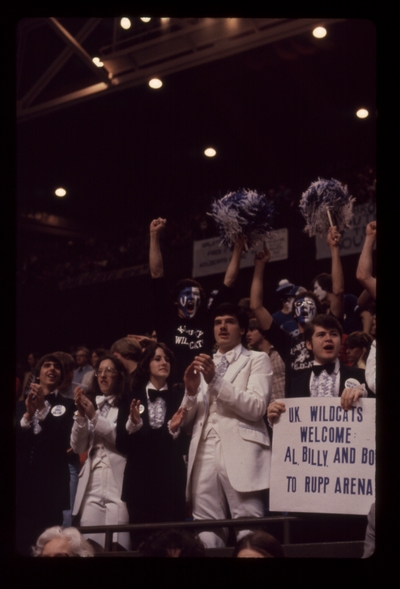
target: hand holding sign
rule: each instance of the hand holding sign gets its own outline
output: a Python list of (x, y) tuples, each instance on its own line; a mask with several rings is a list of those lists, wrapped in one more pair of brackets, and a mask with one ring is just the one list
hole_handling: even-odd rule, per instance
[(272, 423), (273, 423), (278, 420), (278, 419), (281, 414), (282, 413), (286, 411), (286, 408), (284, 403), (280, 401), (274, 401), (268, 406), (267, 413), (268, 420)]

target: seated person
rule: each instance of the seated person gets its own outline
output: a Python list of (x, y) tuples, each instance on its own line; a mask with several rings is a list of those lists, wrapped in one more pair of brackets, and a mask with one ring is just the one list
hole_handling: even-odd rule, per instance
[(36, 557), (94, 557), (94, 548), (83, 537), (77, 529), (73, 527), (62, 528), (55, 526), (45, 530), (38, 538), (35, 546), (32, 547), (32, 555)]
[(139, 554), (143, 557), (205, 557), (205, 549), (203, 543), (197, 538), (190, 533), (171, 529), (154, 533), (145, 541), (139, 547)]
[(232, 557), (239, 558), (280, 558), (285, 556), (282, 546), (272, 535), (262, 531), (256, 531), (245, 536), (238, 542), (232, 554)]

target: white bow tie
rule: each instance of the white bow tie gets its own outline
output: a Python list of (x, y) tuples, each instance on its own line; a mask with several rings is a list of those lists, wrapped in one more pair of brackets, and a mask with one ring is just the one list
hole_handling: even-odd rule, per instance
[(114, 401), (115, 399), (115, 395), (109, 396), (107, 397), (103, 395), (98, 395), (100, 396), (96, 396), (96, 402), (98, 409), (102, 409), (101, 408), (107, 401), (109, 405), (113, 406)]

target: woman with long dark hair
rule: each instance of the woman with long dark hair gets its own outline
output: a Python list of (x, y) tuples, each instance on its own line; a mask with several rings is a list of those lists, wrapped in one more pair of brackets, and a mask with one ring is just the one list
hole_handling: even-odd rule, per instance
[[(186, 410), (180, 406), (183, 396), (183, 390), (171, 388), (174, 378), (173, 370), (175, 363), (174, 354), (162, 343), (156, 342), (147, 348), (135, 374), (133, 390), (125, 395), (118, 416), (116, 446), (121, 453), (127, 454), (127, 462), (124, 476), (122, 498), (127, 504), (130, 523), (169, 522), (185, 520), (185, 495), (186, 469), (183, 456), (187, 451), (188, 439), (180, 429)], [(137, 547), (144, 533), (131, 533), (133, 548)]]
[[(86, 395), (79, 385), (74, 392), (77, 409), (71, 434), (71, 447), (77, 453), (81, 454), (88, 450), (88, 455), (79, 475), (79, 481), (72, 515), (80, 514), (80, 526), (124, 524), (128, 523), (128, 512), (125, 504), (121, 499), (122, 484), (126, 458), (115, 447), (116, 425), (120, 401), (125, 388), (126, 372), (122, 363), (111, 355), (105, 355), (98, 361), (92, 383)], [(114, 541), (126, 549), (130, 549), (129, 533), (114, 534)], [(105, 534), (85, 534), (86, 537), (104, 546)]]

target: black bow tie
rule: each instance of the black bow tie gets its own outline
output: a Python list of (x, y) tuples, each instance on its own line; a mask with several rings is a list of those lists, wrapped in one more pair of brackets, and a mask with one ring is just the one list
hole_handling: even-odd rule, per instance
[(334, 362), (322, 365), (313, 365), (312, 368), (313, 373), (317, 376), (319, 376), (325, 369), (328, 374), (332, 374), (335, 368), (335, 364)]
[(165, 400), (167, 400), (168, 390), (163, 390), (159, 391), (155, 389), (150, 389), (149, 387), (148, 392), (149, 398), (151, 402), (153, 402), (157, 399), (156, 398), (160, 397)]

